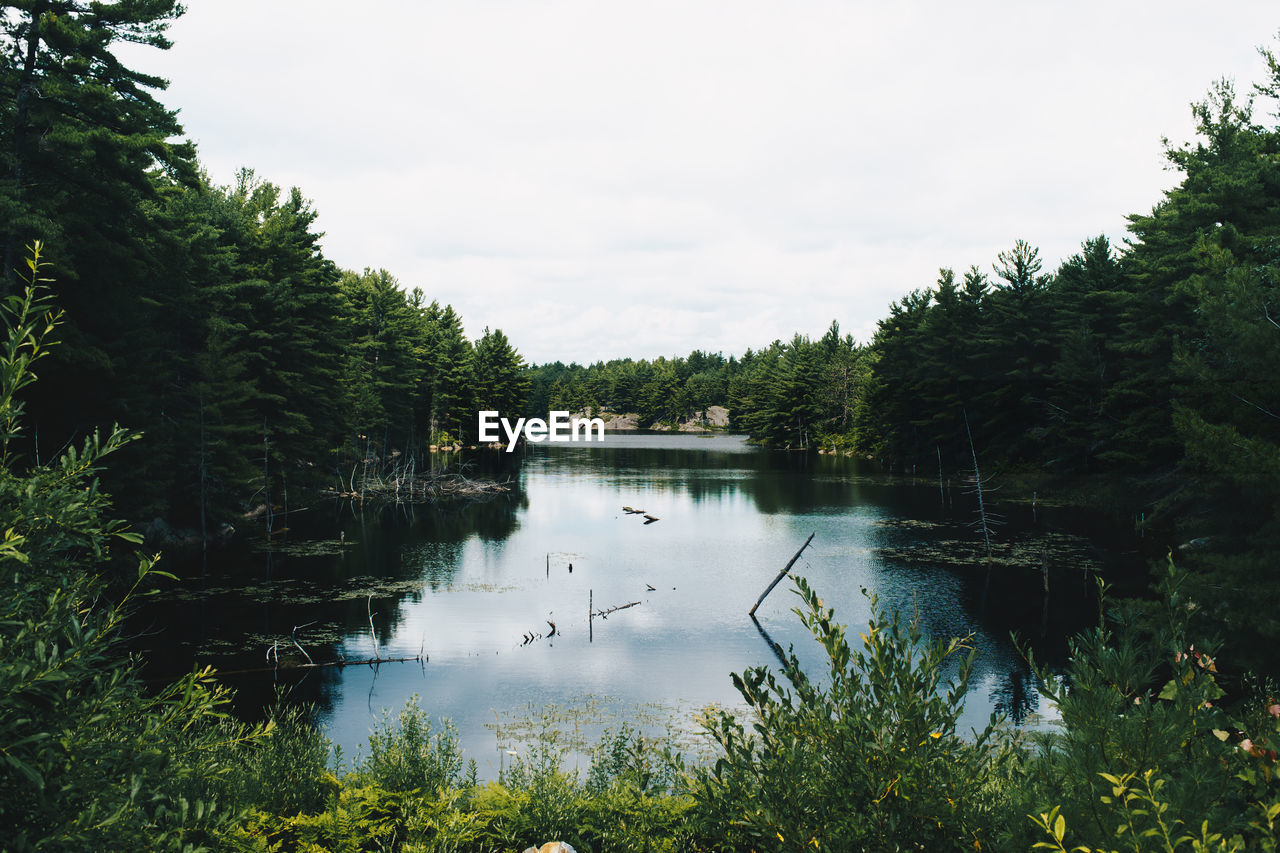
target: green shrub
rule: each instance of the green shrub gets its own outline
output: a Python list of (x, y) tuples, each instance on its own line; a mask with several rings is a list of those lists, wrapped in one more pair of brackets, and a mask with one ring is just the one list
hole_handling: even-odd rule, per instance
[[(0, 345), (0, 569), (0, 799), (0, 842), (6, 850), (182, 850), (195, 848), (235, 815), (217, 800), (232, 766), (219, 757), (266, 732), (227, 722), (224, 709), (229, 697), (207, 670), (195, 672), (152, 696), (146, 691), (134, 662), (117, 645), (127, 607), (160, 574), (151, 558), (136, 558), (127, 591), (117, 592), (102, 579), (114, 544), (136, 544), (140, 539), (107, 517), (109, 502), (95, 478), (103, 458), (134, 437), (117, 428), (104, 440), (95, 434), (50, 463), (20, 468), (10, 445), (21, 437), (22, 405), (15, 394), (34, 380), (32, 365), (44, 354), (57, 317), (41, 287), (40, 244), (32, 245), (27, 290), (2, 302), (8, 330)], [(110, 567), (119, 572), (123, 558)]]
[[(1226, 693), (1218, 684), (1218, 662), (1209, 643), (1188, 637), (1188, 624), (1199, 606), (1183, 592), (1185, 577), (1170, 560), (1157, 588), (1160, 617), (1156, 622), (1134, 618), (1133, 606), (1124, 607), (1073, 642), (1070, 668), (1060, 688), (1047, 691), (1063, 718), (1059, 731), (1039, 737), (1039, 748), (1018, 784), (1032, 818), (1038, 848), (1062, 850), (1068, 838), (1082, 851), (1119, 849), (1141, 851), (1275, 849), (1280, 808), (1280, 785), (1276, 777), (1276, 750), (1280, 748), (1280, 708), (1274, 695), (1261, 694), (1236, 706), (1246, 712), (1235, 716), (1219, 703)], [(1155, 624), (1149, 631), (1134, 627)]]
[(545, 742), (536, 742), (502, 771), (498, 785), (485, 786), (478, 794), (477, 810), (485, 814), (484, 802), (497, 807), (486, 822), (493, 826), (488, 836), (494, 843), (517, 845), (522, 849), (537, 839), (536, 845), (552, 840), (567, 841), (582, 851), (590, 849), (582, 835), (586, 793), (577, 775), (562, 771), (565, 750)]
[[(716, 712), (706, 723), (722, 754), (711, 768), (697, 771), (693, 790), (702, 842), (717, 849), (804, 850), (911, 850), (987, 849), (1000, 824), (999, 768), (1009, 763), (1008, 750), (990, 725), (971, 742), (960, 737), (957, 726), (975, 655), (965, 639), (925, 644), (918, 623), (884, 613), (871, 595), (872, 618), (859, 650), (851, 650), (842, 627), (803, 578), (796, 578), (796, 591), (804, 605), (795, 611), (827, 653), (827, 684), (809, 678), (793, 653), (788, 656), (782, 682), (763, 667), (748, 670), (733, 682), (753, 712), (750, 730), (729, 712)], [(960, 665), (945, 693), (940, 693), (945, 666), (958, 656)]]
[(407, 792), (417, 790), (432, 796), (438, 791), (459, 787), (462, 781), (463, 761), (454, 725), (446, 720), (434, 732), (431, 720), (419, 705), (417, 696), (412, 696), (398, 714), (385, 713), (379, 725), (370, 735), (367, 742), (369, 755), (356, 762), (355, 772), (361, 778), (392, 791)]
[(247, 744), (239, 745), (224, 759), (235, 764), (236, 770), (228, 777), (226, 799), (234, 798), (237, 804), (281, 815), (314, 812), (324, 808), (334, 788), (330, 765), (333, 758), (333, 744), (314, 723), (310, 708), (285, 705), (282, 696), (267, 714), (272, 729), (269, 735)]
[(585, 787), (587, 794), (583, 818), (583, 835), (592, 845), (591, 849), (636, 853), (691, 849), (691, 836), (687, 825), (692, 800), (687, 794), (688, 778), (682, 757), (667, 742), (643, 736), (624, 723), (617, 733), (606, 733), (594, 752)]

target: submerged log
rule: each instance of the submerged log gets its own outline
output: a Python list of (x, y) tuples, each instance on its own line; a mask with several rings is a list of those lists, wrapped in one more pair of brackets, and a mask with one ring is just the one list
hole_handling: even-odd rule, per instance
[(753, 617), (757, 609), (764, 600), (777, 585), (788, 573), (794, 564), (816, 535), (816, 531), (810, 534), (810, 536), (773, 581), (764, 591), (749, 612), (749, 616)]
[(607, 618), (608, 615), (618, 611), (639, 605), (641, 601), (635, 601), (622, 605), (616, 606), (603, 610), (592, 612), (590, 615), (591, 618)]
[(484, 479), (471, 479), (459, 473), (435, 474), (416, 472), (411, 475), (386, 478), (369, 476), (364, 478), (358, 490), (353, 485), (345, 489), (328, 489), (321, 492), (324, 496), (355, 500), (392, 500), (397, 503), (416, 503), (446, 498), (481, 499), (510, 492), (510, 484)]
[(379, 657), (351, 660), (341, 658), (331, 661), (314, 662), (310, 661), (304, 663), (278, 659), (277, 643), (267, 651), (267, 660), (273, 662), (272, 666), (246, 668), (237, 670), (219, 670), (218, 674), (223, 676), (269, 672), (333, 668), (341, 669), (352, 666), (368, 666), (375, 667), (384, 663), (415, 662), (425, 663), (429, 661), (429, 656), (421, 653), (415, 656)]

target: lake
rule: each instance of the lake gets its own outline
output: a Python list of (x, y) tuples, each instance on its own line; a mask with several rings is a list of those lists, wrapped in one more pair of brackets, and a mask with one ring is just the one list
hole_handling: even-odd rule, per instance
[[(398, 710), (413, 695), (435, 719), (451, 718), (482, 778), (494, 778), (509, 756), (549, 730), (577, 759), (603, 732), (626, 721), (697, 751), (695, 714), (707, 705), (739, 706), (729, 673), (778, 662), (769, 640), (794, 648), (810, 672), (821, 672), (824, 657), (791, 610), (798, 601), (787, 580), (777, 586), (751, 621), (747, 611), (811, 533), (817, 534), (795, 565), (857, 637), (871, 610), (864, 589), (878, 596), (882, 606), (917, 614), (928, 635), (939, 639), (972, 634), (980, 653), (963, 721), (979, 729), (995, 709), (1031, 726), (1053, 719), (1009, 635), (1016, 630), (1051, 667), (1063, 664), (1067, 637), (1094, 621), (1093, 576), (1116, 561), (1116, 545), (1101, 542), (1096, 521), (1073, 511), (1008, 500), (994, 506), (1004, 523), (994, 531), (995, 558), (989, 579), (974, 497), (952, 484), (883, 475), (864, 460), (764, 450), (737, 436), (610, 433), (602, 444), (534, 444), (521, 454), (476, 452), (475, 469), (512, 480), (509, 494), (480, 503), (402, 506), (319, 500), (276, 519), (290, 528), (267, 543), (259, 536), (210, 553), (207, 564), (174, 563), (184, 580), (149, 604), (142, 615), (151, 674), (163, 678), (208, 662), (238, 689), (238, 709), (252, 717), (281, 688), (317, 706), (320, 723), (348, 757), (355, 754), (384, 709)], [(293, 639), (317, 662), (374, 656), (371, 622), (382, 657), (427, 656), (427, 661), (280, 671), (267, 658), (302, 660)], [(1051, 594), (1046, 609), (1041, 564), (1048, 563)], [(644, 510), (659, 522), (623, 512), (625, 506)], [(601, 618), (587, 614), (635, 603)]]

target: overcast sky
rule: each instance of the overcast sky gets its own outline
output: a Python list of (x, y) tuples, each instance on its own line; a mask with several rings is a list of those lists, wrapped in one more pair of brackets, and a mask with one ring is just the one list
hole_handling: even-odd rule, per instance
[(318, 0), (188, 0), (189, 12), (172, 27), (173, 49), (130, 56), (134, 66), (171, 79), (163, 101), (176, 108), (214, 182), (228, 185), (241, 165), (284, 187), (297, 185), (318, 209), (326, 254), (345, 269), (380, 268), (460, 310), (470, 334), (501, 327), (531, 362), (686, 354), (694, 348), (737, 354), (798, 332), (820, 336), (832, 319), (865, 342), (892, 300), (935, 281), (940, 266), (985, 268), (1019, 237), (1038, 245), (1049, 271), (1093, 234), (1123, 238), (1126, 213), (1148, 211), (1176, 176), (1164, 169), (1161, 138), (1191, 139), (1189, 104), (1225, 75), (1245, 91), (1264, 74), (1256, 46), (1275, 45), (1280, 12), (1269, 2), (983, 2), (749, 2), (564, 0), (560, 2), (333, 2)]

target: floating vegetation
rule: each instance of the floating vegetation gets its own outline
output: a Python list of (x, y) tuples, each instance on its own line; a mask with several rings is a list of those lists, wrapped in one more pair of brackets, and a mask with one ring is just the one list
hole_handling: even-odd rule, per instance
[[(523, 752), (537, 746), (583, 754), (588, 753), (608, 730), (617, 728), (624, 724), (653, 736), (658, 734), (686, 757), (695, 761), (711, 757), (714, 751), (704, 733), (704, 722), (719, 706), (696, 708), (686, 704), (653, 702), (629, 703), (610, 697), (587, 695), (568, 705), (530, 703), (501, 712), (493, 710), (494, 721), (484, 726), (495, 734), (497, 750), (508, 752)], [(745, 708), (735, 708), (736, 712), (743, 713)]]
[(515, 585), (505, 585), (483, 582), (467, 582), (456, 584), (450, 584), (446, 587), (445, 592), (468, 592), (491, 593), (496, 594), (521, 591), (523, 587)]
[[(313, 647), (319, 645), (339, 645), (349, 636), (350, 632), (337, 622), (312, 623), (296, 633), (296, 639), (306, 647)], [(244, 636), (243, 643), (253, 649), (265, 648), (277, 644), (282, 647), (291, 646), (292, 640), (290, 634), (254, 632)]]
[[(279, 603), (303, 605), (323, 604), (365, 599), (372, 595), (375, 599), (397, 597), (422, 593), (426, 587), (422, 578), (380, 578), (369, 576), (357, 576), (336, 581), (326, 586), (320, 586), (315, 579), (282, 578), (264, 582), (197, 587), (198, 578), (159, 594), (162, 601), (189, 602), (221, 597), (235, 597), (263, 603)], [(523, 587), (517, 585), (475, 581), (448, 584), (443, 591), (450, 593), (473, 593), (496, 594), (521, 591)]]
[[(1098, 572), (1102, 570), (1100, 562), (1089, 554), (1089, 542), (1083, 538), (1061, 533), (1049, 533), (1038, 536), (1014, 540), (996, 541), (992, 543), (992, 565), (997, 568), (1026, 569), (1040, 571), (1045, 561), (1052, 569), (1067, 566), (1083, 572)], [(874, 548), (873, 553), (882, 560), (917, 566), (929, 565), (960, 569), (987, 568), (987, 559), (981, 542), (968, 539), (938, 539), (926, 543)]]
[(906, 518), (883, 518), (873, 520), (870, 525), (871, 527), (910, 530), (934, 530), (946, 527), (954, 526), (954, 522), (946, 522), (933, 520)]
[(357, 542), (337, 539), (327, 539), (323, 540), (308, 540), (292, 542), (281, 541), (275, 542), (258, 540), (252, 543), (253, 550), (260, 552), (268, 552), (293, 557), (311, 557), (334, 556), (343, 553), (344, 549), (354, 546)]

